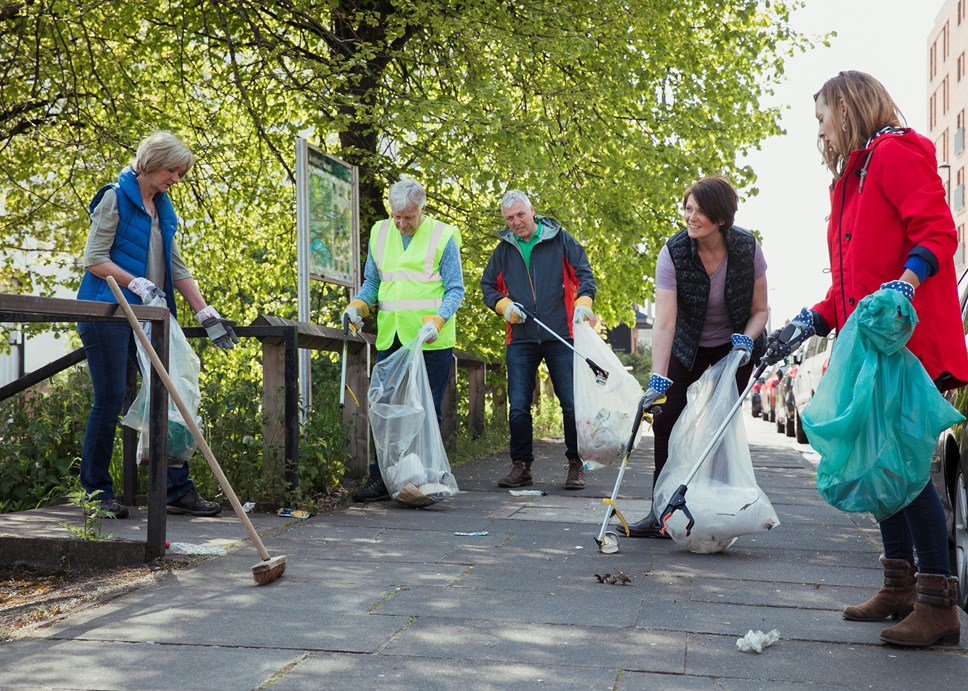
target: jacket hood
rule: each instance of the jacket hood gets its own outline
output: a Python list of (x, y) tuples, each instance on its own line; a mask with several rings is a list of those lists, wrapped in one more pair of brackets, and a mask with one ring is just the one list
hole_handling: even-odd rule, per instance
[[(540, 222), (543, 227), (541, 239), (542, 242), (556, 236), (560, 231), (562, 227), (559, 221), (552, 218), (539, 215), (535, 215), (535, 220)], [(506, 226), (496, 231), (501, 239), (512, 243), (516, 242), (517, 236)]]

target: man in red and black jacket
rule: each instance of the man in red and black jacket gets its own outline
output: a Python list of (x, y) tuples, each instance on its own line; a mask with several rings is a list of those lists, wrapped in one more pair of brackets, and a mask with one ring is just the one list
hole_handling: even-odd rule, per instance
[(565, 489), (582, 489), (585, 485), (583, 463), (578, 453), (575, 417), (572, 350), (527, 315), (532, 316), (567, 341), (572, 342), (572, 324), (591, 318), (596, 285), (584, 248), (554, 219), (537, 215), (527, 196), (522, 191), (512, 190), (504, 195), (501, 211), (507, 225), (499, 231), (500, 241), (490, 257), (481, 279), (484, 303), (506, 319), (506, 362), (508, 382), (511, 472), (497, 483), (501, 487), (532, 486), (533, 430), (531, 410), (537, 371), (541, 361), (545, 361), (561, 407), (568, 469)]

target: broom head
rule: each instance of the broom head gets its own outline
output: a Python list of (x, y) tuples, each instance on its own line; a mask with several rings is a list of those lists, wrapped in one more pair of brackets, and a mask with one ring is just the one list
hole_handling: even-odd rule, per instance
[(265, 585), (275, 581), (282, 576), (285, 571), (286, 563), (286, 556), (280, 555), (261, 562), (251, 568), (254, 579), (257, 585)]

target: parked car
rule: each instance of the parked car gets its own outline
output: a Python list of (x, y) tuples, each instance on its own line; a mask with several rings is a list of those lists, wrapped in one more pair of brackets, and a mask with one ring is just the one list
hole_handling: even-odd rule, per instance
[[(968, 474), (968, 439), (966, 435), (966, 425), (962, 421), (941, 433), (931, 464), (931, 477), (944, 506), (949, 537), (949, 556), (952, 573), (959, 578), (958, 605), (968, 612), (968, 490), (965, 485)], [(968, 269), (961, 274), (958, 284), (967, 343), (968, 342)], [(963, 414), (968, 415), (968, 386), (945, 393), (946, 398)]]
[(760, 376), (753, 385), (751, 392), (751, 412), (753, 417), (755, 418), (760, 416), (762, 411), (761, 400), (761, 395), (760, 391), (765, 380), (763, 376)]
[(787, 358), (788, 365), (782, 377), (777, 386), (776, 401), (776, 420), (777, 432), (792, 438), (795, 433), (795, 427), (796, 409), (793, 388), (793, 384), (797, 375), (802, 348)]
[(803, 409), (812, 398), (829, 363), (829, 359), (835, 340), (835, 336), (822, 337), (813, 335), (803, 344), (796, 377), (793, 383), (792, 393), (795, 404), (794, 427), (794, 435), (799, 443), (809, 443), (803, 430), (800, 419)]

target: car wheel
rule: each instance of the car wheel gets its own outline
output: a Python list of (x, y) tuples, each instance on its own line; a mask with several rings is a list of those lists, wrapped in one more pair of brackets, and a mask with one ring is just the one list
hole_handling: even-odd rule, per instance
[(781, 420), (777, 420), (776, 423), (776, 432), (780, 434), (785, 434), (785, 425), (783, 421)]
[(966, 486), (966, 458), (959, 465), (955, 479), (953, 490), (954, 553), (951, 566), (954, 573), (959, 579), (959, 586), (958, 601), (961, 608), (968, 611), (968, 522), (968, 490)]
[(803, 444), (810, 443), (804, 431), (802, 426), (802, 422), (798, 410), (795, 415), (795, 434), (797, 442)]
[(788, 437), (794, 437), (795, 433), (794, 425), (794, 421), (792, 417), (788, 416), (785, 427), (785, 435)]

